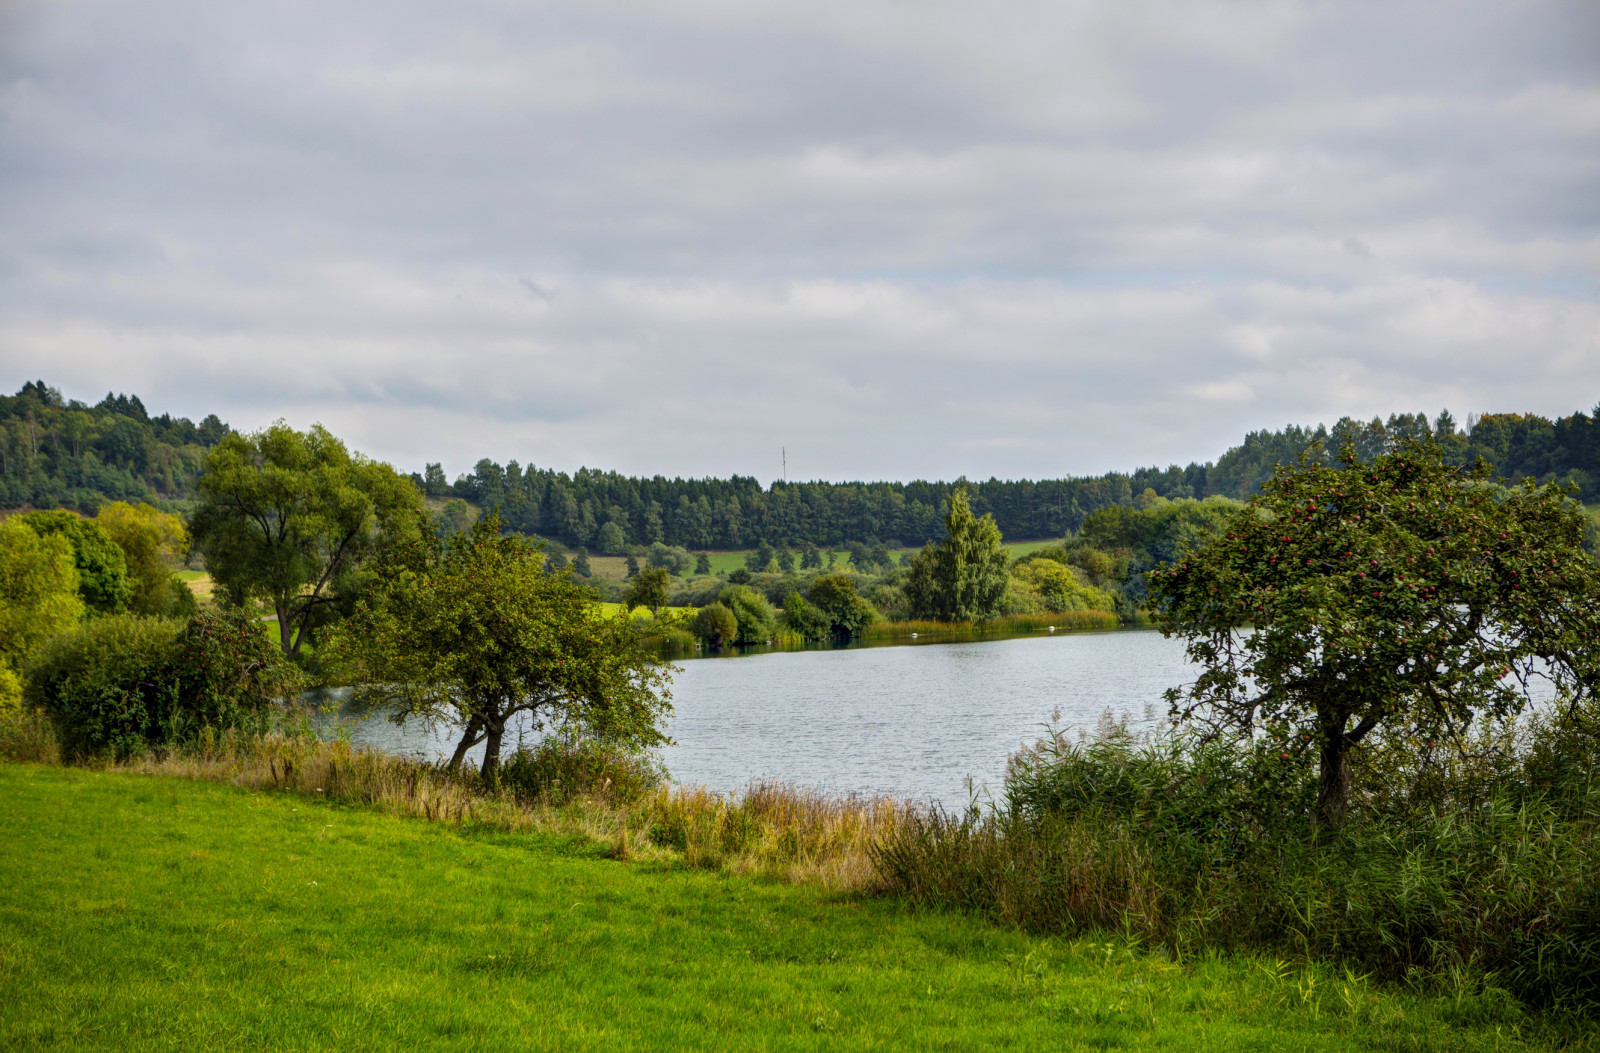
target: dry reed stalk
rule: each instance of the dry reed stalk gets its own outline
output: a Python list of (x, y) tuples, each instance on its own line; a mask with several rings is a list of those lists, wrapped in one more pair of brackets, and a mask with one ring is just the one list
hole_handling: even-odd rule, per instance
[[(473, 772), (452, 773), (435, 765), (329, 741), (280, 734), (246, 735), (206, 733), (190, 746), (107, 765), (113, 770), (222, 783), (260, 792), (283, 792), (356, 804), (398, 816), (519, 833), (577, 834), (610, 847), (616, 859), (668, 860), (677, 857), (691, 867), (762, 876), (841, 891), (877, 891), (885, 884), (872, 858), (871, 845), (897, 832), (912, 806), (888, 798), (837, 797), (779, 782), (756, 782), (738, 797), (715, 793), (702, 786), (664, 786), (640, 801), (620, 804), (599, 793), (555, 805), (483, 786)], [(25, 746), (3, 754), (11, 759), (59, 762), (59, 755), (36, 746), (43, 740), (37, 728), (10, 736)]]

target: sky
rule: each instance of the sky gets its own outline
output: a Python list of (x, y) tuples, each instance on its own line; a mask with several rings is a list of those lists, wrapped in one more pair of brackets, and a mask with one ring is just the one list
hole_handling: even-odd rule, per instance
[(582, 465), (642, 474), (780, 477), (795, 479), (1045, 478), (1212, 459), (1250, 430), (1414, 411), (1570, 413), (1600, 403), (1600, 5), (1592, 1), (943, 3), (933, 0), (657, 3), (151, 0), (0, 0), (0, 387), (38, 378), (92, 403), (109, 390), (137, 393), (154, 412), (220, 416), (237, 428), (322, 422), (356, 449), (410, 471), (439, 460), (452, 478), (485, 456), (571, 471)]

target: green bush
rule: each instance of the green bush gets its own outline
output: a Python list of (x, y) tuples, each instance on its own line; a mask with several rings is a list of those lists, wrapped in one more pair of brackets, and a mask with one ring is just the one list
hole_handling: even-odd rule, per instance
[(1534, 721), (1516, 742), (1484, 740), (1453, 744), (1448, 755), (1433, 744), (1392, 742), (1362, 758), (1361, 785), (1372, 787), (1337, 832), (1314, 823), (1315, 776), (1293, 760), (1299, 744), (1269, 737), (1243, 745), (1178, 737), (1138, 742), (1124, 735), (1076, 744), (1057, 736), (1014, 760), (1002, 798), (988, 811), (922, 812), (879, 846), (876, 860), (886, 879), (914, 901), (975, 911), (1031, 930), (1071, 932), (1124, 927), (1181, 955), (1203, 948), (1255, 950), (1332, 959), (1392, 980), (1452, 979), (1467, 973), (1530, 1004), (1585, 1004), (1600, 999), (1600, 779), (1590, 721)]
[(303, 687), (303, 676), (285, 661), (246, 613), (206, 610), (186, 622), (118, 614), (96, 619), (54, 639), (29, 663), (24, 690), (24, 703), (49, 715), (68, 760), (108, 754), (121, 759), (144, 750), (190, 740), (203, 728), (264, 727), (274, 706)]
[(595, 797), (622, 804), (635, 802), (656, 789), (666, 778), (664, 768), (647, 754), (622, 749), (589, 739), (544, 738), (534, 749), (520, 748), (503, 762), (499, 777), (502, 787), (519, 796), (557, 805), (582, 797)]
[(731, 643), (738, 637), (739, 625), (733, 611), (719, 602), (712, 602), (700, 608), (690, 623), (690, 630), (699, 638), (714, 646)]

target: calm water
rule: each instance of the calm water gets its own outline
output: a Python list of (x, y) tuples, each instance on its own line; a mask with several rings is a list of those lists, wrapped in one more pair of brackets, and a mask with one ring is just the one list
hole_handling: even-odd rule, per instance
[[(1180, 645), (1150, 630), (927, 645), (771, 653), (682, 661), (673, 686), (674, 715), (668, 729), (676, 744), (661, 752), (674, 781), (733, 792), (755, 779), (775, 778), (836, 792), (890, 793), (961, 806), (969, 799), (967, 785), (999, 791), (1008, 754), (1035, 738), (1057, 712), (1061, 726), (1091, 730), (1108, 709), (1143, 722), (1147, 708), (1163, 713), (1162, 692), (1193, 677)], [(450, 754), (451, 734), (368, 720), (356, 733), (357, 740), (392, 751), (433, 758)]]

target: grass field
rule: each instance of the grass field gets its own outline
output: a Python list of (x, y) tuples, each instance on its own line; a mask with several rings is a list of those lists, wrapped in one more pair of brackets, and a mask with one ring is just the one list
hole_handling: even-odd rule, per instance
[(1383, 991), (1320, 968), (1222, 956), (1176, 965), (1113, 937), (1055, 942), (999, 930), (964, 916), (907, 913), (895, 902), (701, 872), (666, 863), (616, 862), (584, 839), (495, 833), (329, 806), (304, 797), (171, 778), (13, 764), (0, 765), (0, 813), (7, 850), (0, 857), (0, 1049), (761, 1049), (1524, 1050), (1528, 1021), (1487, 1012), (1469, 998), (1425, 998)]

